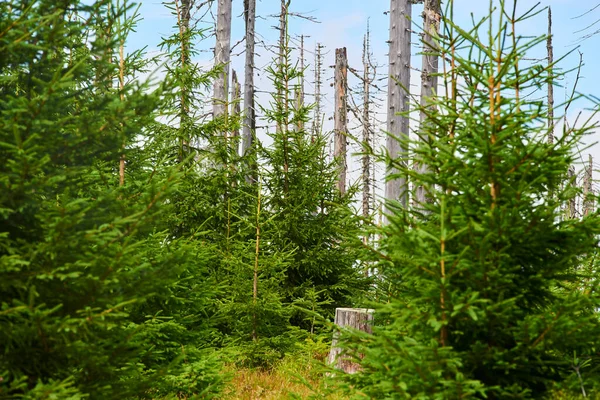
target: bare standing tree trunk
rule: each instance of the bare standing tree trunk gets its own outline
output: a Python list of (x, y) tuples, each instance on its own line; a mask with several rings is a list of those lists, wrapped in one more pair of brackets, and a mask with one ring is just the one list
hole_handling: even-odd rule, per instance
[[(235, 69), (232, 69), (231, 92), (231, 115), (238, 119), (241, 115), (241, 88)], [(230, 147), (227, 151), (233, 156), (234, 160), (237, 160), (238, 154), (240, 130), (238, 125), (231, 133), (231, 140), (227, 141)], [(231, 183), (232, 187), (236, 187), (236, 181), (235, 177), (236, 167), (235, 162), (231, 162), (230, 165), (231, 174), (234, 178)]]
[[(231, 97), (232, 101), (231, 108), (231, 115), (236, 116), (236, 117), (241, 115), (241, 87), (238, 81), (236, 70), (232, 69), (232, 80)], [(232, 133), (233, 143), (234, 147), (238, 143), (237, 139), (240, 135), (240, 131), (237, 127)], [(237, 146), (234, 153), (237, 154)]]
[[(420, 101), (421, 107), (425, 108), (430, 104), (430, 100), (437, 92), (438, 80), (437, 76), (439, 59), (437, 52), (436, 38), (439, 34), (439, 27), (441, 16), (440, 0), (425, 0), (423, 14), (424, 23), (422, 40), (423, 44)], [(422, 205), (427, 201), (426, 194), (426, 188), (423, 186), (418, 186), (415, 191), (415, 205)], [(418, 163), (415, 167), (418, 172), (424, 175), (428, 170), (428, 166), (422, 163)], [(420, 126), (422, 127), (426, 123), (427, 115), (425, 111), (421, 109), (420, 116)], [(427, 137), (419, 135), (420, 140), (427, 141)]]
[[(120, 96), (121, 101), (124, 101), (124, 72), (125, 68), (124, 49), (124, 43), (121, 39), (119, 50), (119, 85), (121, 93)], [(119, 185), (122, 186), (124, 185), (125, 177), (125, 162), (124, 145), (122, 145), (122, 153), (120, 157), (119, 168)]]
[[(181, 46), (181, 69), (185, 71), (189, 65), (189, 57), (190, 49), (189, 36), (188, 34), (191, 16), (191, 9), (194, 3), (194, 0), (181, 0), (181, 7), (176, 0), (175, 3), (177, 13)], [(183, 83), (180, 88), (180, 101), (179, 128), (180, 132), (179, 143), (179, 161), (181, 162), (184, 158), (184, 148), (189, 144), (185, 137), (185, 131), (189, 115), (189, 108), (188, 99), (189, 101), (188, 89)]]
[(321, 98), (322, 76), (322, 55), (321, 51), (323, 47), (320, 43), (317, 43), (315, 50), (315, 83), (314, 81), (315, 89), (315, 100), (313, 124), (313, 137), (320, 135), (321, 131), (321, 117), (322, 113), (321, 106)]
[[(387, 126), (388, 136), (386, 140), (386, 148), (391, 158), (399, 162), (405, 163), (408, 151), (405, 144), (398, 141), (407, 139), (409, 134), (409, 120), (408, 115), (396, 115), (400, 113), (409, 111), (411, 27), (412, 0), (391, 0), (390, 13), (389, 64)], [(397, 177), (391, 180), (390, 176), (400, 173), (396, 168), (386, 170), (387, 178), (385, 189), (385, 197), (387, 201), (399, 201), (403, 207), (407, 207), (408, 191), (408, 182), (405, 176)], [(385, 213), (390, 213), (387, 205)]]
[(593, 211), (594, 202), (591, 198), (593, 192), (593, 188), (592, 184), (593, 180), (593, 159), (590, 153), (588, 164), (585, 169), (584, 188), (583, 213), (584, 216), (586, 216)]
[[(372, 148), (371, 137), (370, 114), (370, 107), (371, 97), (370, 93), (371, 81), (370, 37), (370, 31), (367, 25), (367, 31), (364, 37), (363, 44), (363, 52), (362, 56), (363, 68), (363, 99), (362, 122), (363, 147), (364, 151), (362, 158), (362, 210), (365, 221), (369, 218), (370, 214), (371, 183), (370, 181), (371, 173), (370, 168), (371, 162), (368, 150)], [(367, 237), (364, 239), (366, 244)]]
[[(567, 205), (567, 219), (571, 219), (575, 218), (576, 214), (576, 197), (572, 197), (569, 201)], [(576, 187), (575, 167), (571, 165), (568, 170), (568, 185), (571, 185), (572, 187)]]
[[(305, 91), (304, 82), (305, 77), (304, 76), (304, 68), (305, 70), (304, 61), (304, 35), (300, 35), (300, 57), (299, 61), (300, 67), (300, 71), (302, 72), (302, 76), (300, 78), (300, 83), (297, 94), (297, 103), (296, 105), (298, 111), (304, 106), (304, 95)], [(304, 121), (298, 120), (297, 127), (298, 131), (304, 131)]]
[(228, 92), (228, 87), (231, 41), (232, 2), (232, 0), (218, 0), (217, 20), (216, 29), (215, 64), (223, 67), (222, 71), (219, 75), (214, 84), (213, 115), (215, 118), (227, 114)]
[(346, 136), (348, 131), (347, 122), (347, 71), (348, 67), (346, 47), (336, 49), (335, 77), (334, 78), (335, 95), (334, 116), (334, 130), (335, 134), (334, 143), (334, 157), (339, 165), (339, 167), (337, 187), (341, 194), (345, 194), (346, 190), (346, 183), (347, 163), (346, 159), (347, 147), (347, 140)]
[[(552, 144), (554, 140), (554, 95), (553, 80), (551, 76), (548, 82), (548, 143)], [(548, 26), (547, 49), (548, 65), (550, 66), (549, 70), (549, 74), (552, 75), (553, 71), (552, 64), (554, 63), (553, 56), (552, 29), (552, 16), (551, 9), (549, 6), (548, 11)]]
[(284, 196), (287, 196), (289, 184), (289, 179), (288, 175), (289, 169), (289, 145), (288, 140), (289, 118), (289, 80), (284, 75), (285, 65), (288, 54), (288, 10), (291, 0), (281, 0), (280, 24), (279, 52), (279, 60), (278, 71), (280, 76), (284, 82), (284, 86), (278, 84), (277, 91), (277, 102), (283, 117), (284, 118), (277, 121), (277, 132), (282, 133), (283, 147), (283, 153), (284, 191)]
[[(254, 145), (256, 126), (256, 115), (254, 97), (254, 63), (255, 31), (256, 0), (244, 0), (244, 13), (246, 25), (245, 42), (246, 47), (245, 52), (244, 105), (244, 117), (243, 132), (242, 149), (241, 154), (248, 157), (254, 150)], [(250, 169), (251, 171), (246, 177), (246, 182), (251, 183), (256, 181), (256, 166), (252, 165)]]

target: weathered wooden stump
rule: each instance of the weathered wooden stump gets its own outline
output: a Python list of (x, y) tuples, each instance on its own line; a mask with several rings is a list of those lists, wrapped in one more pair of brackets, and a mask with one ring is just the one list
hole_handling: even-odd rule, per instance
[[(335, 319), (334, 323), (342, 329), (345, 327), (359, 330), (365, 332), (372, 333), (371, 326), (371, 322), (373, 319), (373, 314), (374, 310), (362, 308), (336, 308)], [(328, 359), (328, 363), (338, 369), (348, 373), (354, 373), (359, 371), (360, 367), (357, 363), (353, 362), (349, 356), (344, 354), (342, 348), (338, 346), (338, 342), (339, 332), (335, 332), (333, 337), (332, 344)]]

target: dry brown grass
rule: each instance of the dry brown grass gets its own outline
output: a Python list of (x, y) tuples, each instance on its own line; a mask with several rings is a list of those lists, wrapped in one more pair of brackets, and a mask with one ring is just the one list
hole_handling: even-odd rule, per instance
[[(314, 371), (312, 366), (297, 366), (284, 364), (277, 368), (272, 370), (248, 369), (244, 368), (240, 369), (232, 369), (233, 378), (223, 398), (230, 400), (254, 400), (258, 399), (265, 400), (300, 399), (307, 399), (323, 386), (323, 375)], [(342, 400), (347, 398), (337, 395), (326, 395), (320, 394), (319, 399)]]
[(229, 399), (251, 400), (258, 399), (288, 399), (292, 393), (297, 395), (304, 399), (311, 395), (311, 390), (306, 386), (298, 381), (298, 379), (290, 374), (286, 374), (281, 371), (266, 371), (246, 369), (240, 369), (234, 372), (234, 376), (224, 398)]

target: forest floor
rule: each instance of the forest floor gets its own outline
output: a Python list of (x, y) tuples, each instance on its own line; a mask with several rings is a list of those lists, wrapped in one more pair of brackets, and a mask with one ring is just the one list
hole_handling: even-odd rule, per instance
[(232, 377), (225, 391), (223, 398), (229, 400), (253, 400), (258, 399), (271, 400), (319, 398), (320, 399), (343, 400), (348, 398), (338, 394), (332, 394), (332, 387), (327, 390), (326, 373), (322, 363), (325, 353), (317, 354), (313, 352), (312, 354), (300, 354), (290, 355), (278, 362), (276, 366), (267, 370), (258, 368), (243, 368), (230, 365), (225, 369)]
[[(306, 399), (315, 392), (302, 381), (308, 377), (299, 378), (296, 374), (290, 371), (276, 370), (267, 371), (258, 369), (239, 369), (234, 372), (233, 378), (226, 392), (224, 398), (229, 399), (251, 400), (258, 399), (272, 400), (293, 398), (302, 399)], [(319, 382), (312, 380), (311, 384), (319, 385)]]

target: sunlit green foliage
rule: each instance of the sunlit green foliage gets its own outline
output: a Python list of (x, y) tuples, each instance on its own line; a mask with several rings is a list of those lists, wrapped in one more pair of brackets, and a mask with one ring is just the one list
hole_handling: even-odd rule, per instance
[(580, 393), (583, 386), (589, 391), (597, 385), (599, 323), (597, 314), (598, 296), (595, 262), (600, 224), (596, 211), (579, 220), (563, 218), (562, 206), (577, 194), (570, 185), (565, 185), (568, 169), (578, 156), (576, 145), (596, 127), (590, 123), (566, 129), (553, 144), (548, 144), (547, 105), (543, 97), (524, 94), (545, 86), (552, 68), (527, 63), (527, 53), (546, 39), (512, 37), (532, 15), (514, 18), (509, 4), (502, 4), (467, 31), (446, 18), (439, 38), (441, 58), (447, 61), (443, 76), (446, 88), (425, 107), (420, 107), (429, 117), (416, 133), (426, 139), (409, 143), (417, 160), (429, 166), (429, 170), (421, 173), (408, 169), (398, 160), (387, 160), (409, 175), (414, 185), (427, 187), (429, 202), (407, 210), (397, 207), (384, 231), (383, 250), (388, 258), (380, 263), (381, 285), (386, 303), (377, 305), (378, 322), (373, 335), (361, 335), (362, 373), (347, 379), (371, 398), (450, 399), (461, 398), (541, 398), (558, 384)]

